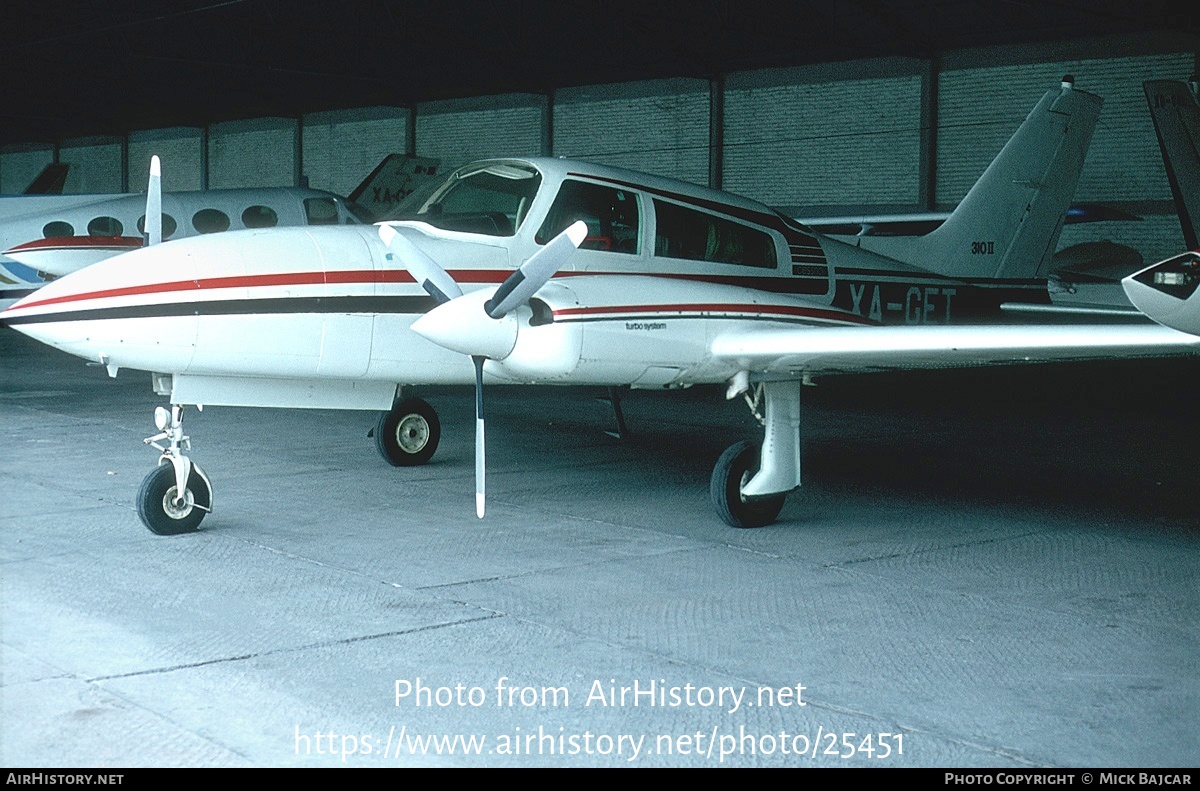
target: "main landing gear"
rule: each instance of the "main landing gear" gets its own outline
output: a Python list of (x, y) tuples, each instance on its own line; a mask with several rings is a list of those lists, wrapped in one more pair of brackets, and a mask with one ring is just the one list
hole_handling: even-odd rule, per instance
[[(137, 495), (136, 506), (139, 517), (150, 531), (159, 535), (173, 535), (195, 531), (207, 513), (212, 511), (211, 483), (204, 472), (184, 454), (183, 450), (190, 450), (190, 440), (182, 431), (183, 409), (182, 405), (172, 405), (170, 411), (162, 407), (155, 409), (155, 423), (161, 432), (143, 441), (161, 451), (159, 465), (144, 478)], [(158, 443), (162, 440), (168, 441), (167, 447)]]
[(439, 444), (441, 431), (440, 422), (434, 409), (421, 398), (410, 397), (396, 401), (391, 410), (382, 413), (372, 433), (377, 449), (382, 457), (392, 466), (413, 466), (425, 464), (432, 458)]
[[(766, 429), (761, 449), (749, 441), (741, 441), (728, 448), (717, 461), (710, 482), (710, 495), (715, 511), (729, 526), (740, 528), (753, 528), (771, 524), (778, 518), (787, 494), (800, 486), (800, 386), (796, 381), (763, 383), (756, 386), (754, 397), (746, 399), (751, 409)], [(744, 381), (732, 385), (730, 397), (747, 391), (749, 385)], [(765, 416), (760, 413), (759, 406), (765, 398)]]

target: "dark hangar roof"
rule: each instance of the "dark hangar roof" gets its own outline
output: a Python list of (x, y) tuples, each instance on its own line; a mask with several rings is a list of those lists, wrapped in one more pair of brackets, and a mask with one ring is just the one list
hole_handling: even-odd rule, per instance
[(545, 92), (558, 87), (680, 76), (705, 78), (742, 70), (889, 56), (927, 57), (940, 52), (997, 45), (1042, 44), (1119, 34), (1158, 33), (1195, 40), (1200, 34), (1200, 5), (1192, 1), (1036, 0), (800, 0), (768, 3), (757, 0), (562, 0), (558, 2), (454, 0), (399, 1), (367, 0), (11, 0), (0, 11), (0, 143), (51, 141), (79, 135), (122, 134), (132, 130), (372, 105), (407, 105), (423, 101), (511, 92)]

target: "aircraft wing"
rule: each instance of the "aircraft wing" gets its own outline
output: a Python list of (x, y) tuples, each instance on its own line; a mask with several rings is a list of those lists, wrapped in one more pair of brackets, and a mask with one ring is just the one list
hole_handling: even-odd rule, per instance
[(1200, 353), (1200, 337), (1151, 324), (1071, 325), (908, 326), (890, 327), (790, 327), (732, 330), (713, 338), (710, 349), (715, 358), (736, 362), (752, 373), (788, 376), (913, 369), (929, 369), (1097, 359), (1180, 356)]

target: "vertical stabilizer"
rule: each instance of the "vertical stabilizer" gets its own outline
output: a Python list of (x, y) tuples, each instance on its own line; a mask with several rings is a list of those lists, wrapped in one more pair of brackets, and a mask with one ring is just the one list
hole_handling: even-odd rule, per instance
[(23, 194), (30, 195), (38, 194), (43, 195), (61, 195), (69, 170), (69, 164), (63, 163), (52, 163), (47, 165), (25, 190)]
[(375, 220), (387, 219), (395, 210), (398, 203), (421, 186), (433, 180), (438, 180), (439, 160), (391, 153), (370, 173), (348, 197), (371, 214)]
[(1146, 81), (1144, 88), (1182, 228), (1187, 249), (1200, 249), (1200, 105), (1190, 86), (1179, 81)]
[(1024, 279), (1046, 276), (1082, 169), (1102, 102), (1098, 96), (1074, 89), (1072, 77), (1067, 76), (1059, 88), (1046, 93), (944, 224), (926, 236), (911, 238), (861, 237), (861, 247), (937, 273), (957, 278), (1001, 278)]

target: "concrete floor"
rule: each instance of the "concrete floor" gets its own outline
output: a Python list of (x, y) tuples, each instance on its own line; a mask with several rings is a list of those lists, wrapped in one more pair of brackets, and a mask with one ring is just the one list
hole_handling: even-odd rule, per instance
[[(149, 375), (124, 371), (118, 379), (2, 328), (0, 332), (0, 557), (3, 655), (1, 761), (5, 766), (667, 766), (1200, 766), (1200, 529), (1197, 524), (1198, 366), (1175, 362), (844, 378), (805, 391), (806, 489), (790, 498), (778, 525), (735, 531), (717, 521), (706, 498), (710, 466), (726, 445), (755, 432), (747, 411), (713, 389), (629, 395), (624, 406), (634, 434), (621, 443), (604, 436), (612, 417), (590, 390), (489, 389), (489, 513), (483, 522), (473, 516), (472, 395), (464, 389), (423, 390), (442, 415), (442, 448), (429, 466), (395, 470), (379, 459), (366, 435), (374, 414), (213, 408), (187, 417), (194, 453), (214, 481), (215, 509), (197, 534), (158, 538), (140, 527), (133, 494), (156, 458), (140, 441), (153, 432)], [(655, 694), (618, 696), (634, 684)]]

